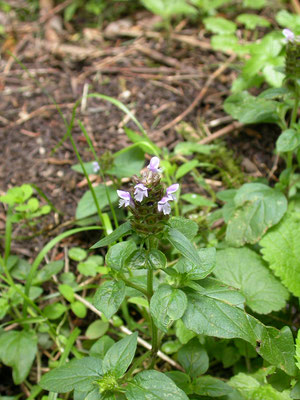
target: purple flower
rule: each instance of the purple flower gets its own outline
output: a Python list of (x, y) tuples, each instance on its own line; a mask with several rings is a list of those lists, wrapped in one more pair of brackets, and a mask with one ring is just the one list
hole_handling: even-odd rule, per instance
[(168, 197), (164, 196), (158, 203), (158, 210), (159, 212), (163, 212), (164, 215), (166, 215), (170, 214), (171, 210), (171, 207), (169, 203), (168, 202), (170, 199)]
[(100, 169), (100, 166), (98, 162), (96, 161), (95, 160), (92, 164), (93, 170), (93, 172), (97, 173)]
[(286, 28), (285, 30), (284, 28), (282, 32), (285, 37), (285, 41), (286, 43), (290, 42), (294, 42), (295, 38), (295, 34), (289, 29)]
[(142, 201), (144, 197), (148, 197), (148, 188), (141, 183), (136, 185), (135, 185), (134, 189), (135, 189), (134, 193), (134, 197), (136, 201), (142, 202)]
[(152, 172), (157, 173), (162, 171), (161, 168), (159, 168), (160, 161), (158, 157), (152, 157), (148, 166), (146, 167)]
[(179, 188), (179, 184), (173, 184), (167, 188), (166, 191), (167, 196), (166, 197), (170, 200), (168, 201), (176, 200), (176, 196), (172, 194), (175, 193)]
[(117, 193), (120, 198), (119, 203), (119, 207), (125, 206), (125, 207), (129, 206), (133, 206), (133, 201), (132, 201), (130, 193), (125, 191), (119, 190), (117, 190)]

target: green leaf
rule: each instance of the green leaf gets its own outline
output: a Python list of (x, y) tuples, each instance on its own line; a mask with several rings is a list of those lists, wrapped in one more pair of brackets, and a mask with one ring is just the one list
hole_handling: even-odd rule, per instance
[(161, 153), (161, 148), (155, 145), (150, 139), (143, 136), (125, 126), (124, 129), (125, 132), (128, 137), (134, 144), (138, 143), (145, 153), (148, 153), (152, 155), (159, 156)]
[(203, 145), (196, 142), (180, 142), (175, 146), (174, 150), (174, 154), (188, 155), (192, 155), (193, 153), (197, 153), (201, 154), (208, 155), (213, 151), (211, 150), (215, 150), (218, 147), (215, 145), (206, 145), (208, 144)]
[(83, 261), (87, 256), (87, 251), (79, 247), (72, 247), (68, 252), (68, 257), (75, 261)]
[(279, 137), (278, 138), (276, 144), (276, 150), (279, 152), (288, 152), (293, 151), (298, 147), (300, 146), (300, 132), (297, 131), (293, 129), (288, 129), (284, 131), (283, 131)]
[(261, 251), (263, 255), (264, 260), (268, 262), (270, 267), (274, 272), (277, 277), (279, 277), (282, 282), (295, 296), (300, 297), (300, 291), (300, 229), (299, 218), (295, 215), (291, 214), (287, 214), (281, 222), (267, 233), (259, 243), (262, 247)]
[(113, 243), (118, 240), (118, 239), (131, 232), (131, 225), (129, 221), (127, 221), (112, 232), (111, 234), (97, 242), (90, 248), (93, 249), (106, 246), (107, 246)]
[(32, 331), (27, 331), (24, 330), (20, 331), (11, 331), (0, 334), (0, 358), (4, 364), (13, 368), (13, 380), (16, 385), (20, 384), (25, 380), (29, 373), (37, 351), (37, 339), (36, 334)]
[(195, 393), (202, 396), (219, 397), (230, 394), (232, 392), (232, 388), (228, 385), (219, 379), (215, 378), (211, 376), (204, 376), (197, 378), (193, 383), (193, 387), (194, 393)]
[(199, 207), (216, 207), (216, 204), (210, 200), (205, 197), (198, 194), (192, 193), (188, 193), (181, 195), (181, 199), (185, 200), (186, 201)]
[(126, 371), (130, 365), (134, 357), (136, 349), (138, 333), (135, 332), (116, 343), (108, 350), (103, 360), (103, 372), (113, 374), (116, 378), (120, 378)]
[(249, 183), (243, 185), (238, 191), (234, 199), (235, 207), (234, 211), (229, 220), (226, 232), (226, 240), (231, 244), (235, 246), (241, 246), (245, 243), (256, 243), (270, 227), (278, 223), (285, 213), (287, 209), (287, 201), (284, 195), (280, 192), (261, 183)]
[(191, 378), (195, 378), (203, 374), (208, 370), (209, 364), (209, 358), (205, 349), (199, 342), (199, 339), (195, 338), (181, 348), (178, 353), (178, 361), (184, 368)]
[(139, 174), (144, 165), (145, 159), (144, 155), (144, 151), (140, 148), (136, 147), (132, 148), (128, 147), (121, 150), (114, 155), (115, 157), (113, 167), (106, 171), (106, 173), (117, 176), (117, 178), (130, 177), (136, 174)]
[(47, 281), (50, 280), (52, 276), (57, 274), (62, 270), (64, 266), (64, 262), (61, 260), (57, 261), (54, 261), (47, 264), (39, 270), (37, 272), (36, 276), (33, 281), (33, 284), (39, 284)]
[(182, 319), (187, 328), (199, 334), (201, 334), (223, 338), (240, 338), (245, 340), (254, 345), (256, 344), (256, 338), (255, 336), (247, 314), (243, 310), (231, 304), (227, 301), (209, 297), (209, 294), (190, 292), (188, 294), (188, 305), (185, 313)]
[(180, 342), (180, 343), (185, 344), (189, 342), (190, 340), (196, 336), (196, 333), (186, 328), (184, 324), (181, 319), (176, 321), (175, 329), (176, 335)]
[(239, 289), (246, 299), (246, 304), (255, 312), (263, 314), (267, 314), (273, 311), (278, 311), (284, 307), (289, 296), (288, 292), (274, 276), (270, 273), (262, 259), (257, 253), (247, 248), (229, 248), (217, 252), (217, 261), (214, 273), (219, 280), (232, 287)]
[(91, 357), (87, 357), (79, 360), (73, 360), (68, 363), (45, 374), (42, 378), (39, 384), (43, 389), (57, 393), (64, 393), (69, 392), (74, 389), (76, 390), (89, 392), (95, 387), (94, 382), (100, 379), (103, 374), (102, 371), (102, 362), (99, 358)]
[(226, 51), (230, 50), (231, 51), (235, 51), (238, 47), (239, 46), (237, 37), (235, 35), (231, 34), (219, 34), (221, 35), (216, 35), (212, 36), (211, 41), (212, 48), (216, 50)]
[(151, 268), (158, 269), (162, 269), (166, 268), (167, 264), (167, 260), (165, 254), (160, 251), (156, 249), (151, 249), (153, 250), (150, 250), (147, 257), (148, 259), (149, 267)]
[(236, 20), (238, 22), (245, 25), (246, 29), (255, 29), (257, 26), (268, 27), (271, 25), (269, 21), (263, 17), (253, 14), (243, 13), (238, 16)]
[(186, 162), (179, 167), (176, 172), (175, 177), (177, 181), (195, 168), (199, 165), (199, 161), (197, 160), (194, 160)]
[(102, 337), (94, 343), (89, 352), (90, 355), (94, 357), (98, 357), (102, 359), (103, 359), (106, 353), (112, 346), (115, 343), (113, 339), (106, 335)]
[(291, 30), (296, 34), (300, 34), (300, 16), (296, 14), (293, 14), (284, 9), (281, 9), (276, 15), (276, 20), (283, 28), (287, 28), (287, 27)]
[(192, 240), (196, 235), (198, 231), (198, 225), (196, 222), (186, 218), (182, 217), (171, 217), (169, 221), (168, 220), (168, 225), (184, 234), (189, 240)]
[(116, 313), (119, 308), (125, 297), (125, 285), (123, 281), (105, 281), (97, 290), (94, 297), (93, 304), (99, 311), (103, 312), (106, 318), (109, 319)]
[(69, 302), (73, 302), (74, 300), (74, 290), (71, 286), (64, 284), (60, 285), (58, 287), (59, 292), (64, 296), (65, 300), (66, 298)]
[(182, 14), (186, 15), (195, 14), (196, 12), (195, 8), (186, 3), (185, 0), (172, 0), (171, 2), (168, 0), (141, 0), (142, 4), (153, 13), (161, 16), (162, 18), (167, 19), (173, 16), (181, 15)]
[(203, 20), (204, 23), (207, 30), (217, 34), (222, 34), (220, 35), (227, 34), (231, 34), (235, 32), (237, 28), (236, 24), (233, 22), (221, 17), (208, 17)]
[(155, 323), (159, 329), (167, 333), (168, 329), (172, 322), (181, 318), (184, 313), (187, 306), (187, 299), (185, 293), (179, 289), (176, 289), (166, 284), (163, 284), (158, 287), (151, 299), (150, 304), (150, 311)]
[(175, 264), (174, 268), (181, 274), (187, 274), (187, 279), (194, 280), (204, 279), (208, 275), (212, 272), (215, 266), (216, 262), (216, 249), (212, 247), (210, 248), (203, 248), (198, 250), (199, 260), (200, 258), (200, 263), (196, 264), (190, 263), (192, 262), (186, 259), (187, 258), (182, 258)]
[(87, 309), (85, 305), (78, 301), (76, 301), (71, 304), (71, 309), (75, 315), (79, 318), (85, 318), (87, 314)]
[(188, 400), (188, 398), (184, 392), (176, 386), (172, 380), (162, 373), (154, 370), (146, 370), (148, 371), (143, 371), (137, 374), (134, 378), (128, 385), (126, 388), (126, 396), (128, 400), (152, 400), (156, 399), (163, 400), (169, 400), (173, 399), (180, 400)]
[(295, 356), (296, 360), (296, 364), (299, 369), (300, 369), (300, 330), (298, 330), (296, 342), (296, 354)]
[(295, 352), (295, 347), (294, 342), (293, 335), (289, 327), (285, 326), (280, 331), (272, 327), (266, 327), (262, 325), (257, 325), (256, 328), (257, 339), (259, 340), (261, 344), (257, 352), (265, 359), (271, 364), (281, 369), (289, 375), (294, 376), (296, 375), (297, 371), (294, 358)]
[[(242, 123), (247, 124), (261, 123), (264, 122), (275, 123), (279, 122), (279, 118), (277, 112), (278, 103), (272, 100), (268, 100), (260, 98), (255, 97), (251, 95), (247, 92), (241, 92), (232, 95), (227, 98), (224, 103), (224, 110), (229, 114), (235, 119)], [(265, 64), (265, 59), (261, 62)]]
[(63, 314), (67, 311), (67, 307), (60, 303), (54, 303), (47, 305), (43, 310), (44, 314), (48, 319), (53, 320), (57, 319)]
[(96, 339), (104, 335), (107, 331), (109, 327), (109, 322), (105, 322), (101, 320), (95, 320), (97, 321), (93, 321), (88, 327), (85, 334), (88, 338), (89, 339), (94, 340), (92, 339)]
[[(80, 219), (88, 217), (93, 215), (97, 213), (97, 210), (91, 191), (89, 190), (85, 192), (85, 193), (79, 201), (76, 211), (76, 219)], [(106, 188), (104, 184), (100, 184), (94, 188), (95, 194), (98, 200), (100, 210), (109, 205), (108, 199), (107, 198), (106, 191), (107, 189), (112, 203), (118, 200), (118, 198), (116, 190), (113, 187), (109, 186)]]
[(200, 264), (201, 262), (200, 258), (195, 248), (189, 240), (188, 240), (184, 234), (183, 234), (178, 230), (174, 228), (169, 228), (167, 232), (167, 236), (166, 236), (169, 241), (180, 253), (194, 264)]
[(148, 265), (148, 261), (147, 252), (145, 249), (137, 249), (126, 259), (125, 264), (126, 268), (130, 270), (139, 269), (146, 269)]
[(112, 246), (108, 251), (106, 255), (106, 262), (108, 267), (113, 269), (119, 271), (124, 267), (126, 261), (132, 253), (136, 250), (136, 246), (134, 242), (132, 241), (128, 241), (124, 242), (118, 243)]
[(169, 372), (165, 372), (165, 375), (171, 379), (173, 380), (173, 381), (176, 385), (178, 387), (182, 390), (187, 394), (189, 394), (193, 393), (190, 376), (180, 371), (171, 371)]
[(243, 0), (243, 7), (248, 8), (255, 9), (259, 9), (263, 8), (266, 4), (266, 0)]

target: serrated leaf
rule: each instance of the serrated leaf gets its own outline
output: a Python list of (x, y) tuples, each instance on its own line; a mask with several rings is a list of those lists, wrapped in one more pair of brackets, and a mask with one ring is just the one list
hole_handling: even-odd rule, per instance
[(97, 290), (94, 297), (93, 304), (99, 311), (103, 312), (106, 318), (109, 319), (116, 313), (119, 308), (125, 297), (125, 285), (123, 281), (105, 281)]
[(135, 332), (116, 343), (108, 350), (103, 360), (103, 372), (106, 373), (108, 372), (112, 374), (117, 378), (119, 378), (125, 373), (132, 361), (134, 357), (137, 345), (137, 339), (139, 333)]
[[(278, 103), (274, 101), (255, 97), (251, 95), (247, 92), (241, 92), (232, 95), (228, 97), (224, 103), (224, 110), (234, 118), (240, 122), (246, 124), (262, 123), (263, 122), (277, 123), (279, 120), (277, 113), (277, 109)], [(262, 60), (262, 65), (265, 65), (265, 60)], [(253, 69), (251, 66), (251, 71)]]
[(280, 221), (287, 209), (287, 201), (284, 195), (280, 192), (261, 183), (249, 183), (242, 186), (238, 191), (234, 199), (235, 207), (234, 211), (229, 219), (226, 234), (226, 240), (231, 244), (235, 246), (240, 246), (246, 243), (256, 243), (268, 229)]
[(213, 298), (201, 293), (190, 292), (187, 294), (188, 298), (188, 305), (185, 313), (182, 319), (187, 328), (199, 334), (201, 334), (223, 338), (241, 338), (255, 345), (256, 341), (255, 335), (249, 321), (248, 316), (244, 311), (224, 300)]
[(168, 223), (171, 227), (176, 229), (186, 236), (189, 240), (192, 240), (196, 235), (198, 231), (198, 225), (196, 222), (186, 218), (182, 217), (171, 217)]
[(42, 378), (39, 384), (43, 389), (57, 393), (65, 393), (74, 389), (76, 390), (88, 392), (94, 388), (94, 382), (100, 379), (102, 375), (102, 360), (94, 357), (88, 357), (78, 360), (73, 360), (68, 363), (45, 374)]
[(214, 271), (215, 276), (226, 284), (235, 288), (239, 289), (246, 299), (246, 303), (254, 312), (266, 314), (272, 311), (278, 311), (284, 307), (285, 303), (289, 296), (288, 292), (274, 276), (270, 273), (262, 259), (257, 253), (247, 248), (230, 248), (217, 251), (217, 262)]
[(131, 225), (129, 221), (127, 221), (112, 232), (111, 234), (97, 242), (90, 248), (93, 249), (106, 246), (107, 246), (113, 243), (126, 234), (131, 232)]
[(287, 214), (281, 222), (266, 234), (260, 242), (262, 247), (261, 251), (264, 259), (268, 262), (270, 267), (274, 272), (277, 277), (279, 277), (283, 284), (296, 296), (300, 297), (300, 229), (299, 218), (292, 214)]
[(185, 311), (187, 304), (187, 299), (185, 293), (179, 289), (176, 289), (166, 284), (162, 284), (155, 292), (151, 299), (150, 304), (150, 311), (155, 323), (159, 329), (167, 333), (169, 327), (174, 320), (180, 319)]
[(204, 347), (200, 344), (198, 339), (195, 338), (181, 348), (178, 353), (178, 361), (184, 368), (191, 378), (195, 378), (205, 373), (209, 366), (209, 358), (207, 353)]
[(172, 399), (181, 400), (188, 400), (188, 398), (184, 392), (176, 386), (172, 380), (162, 373), (154, 370), (150, 370), (141, 372), (135, 376), (133, 380), (129, 383), (126, 389), (126, 396), (128, 400), (152, 400), (156, 399), (163, 400), (168, 400)]
[(192, 244), (186, 237), (184, 234), (183, 234), (178, 230), (173, 228), (169, 228), (166, 236), (170, 243), (185, 257), (195, 264), (200, 264), (201, 262), (200, 258), (195, 248)]
[(32, 331), (27, 331), (23, 330), (21, 331), (13, 331), (5, 332), (0, 335), (0, 358), (4, 364), (13, 368), (13, 380), (16, 385), (21, 384), (26, 378), (29, 373), (31, 367), (36, 355), (37, 349), (37, 339), (36, 334)]
[[(297, 371), (294, 358), (295, 354), (295, 347), (294, 342), (293, 335), (289, 327), (286, 326), (279, 330), (272, 327), (266, 327), (261, 324), (257, 324), (255, 329), (257, 337), (261, 344), (257, 351), (259, 354), (271, 364), (281, 369), (289, 375), (294, 376), (296, 375)], [(254, 323), (256, 321), (253, 319)]]

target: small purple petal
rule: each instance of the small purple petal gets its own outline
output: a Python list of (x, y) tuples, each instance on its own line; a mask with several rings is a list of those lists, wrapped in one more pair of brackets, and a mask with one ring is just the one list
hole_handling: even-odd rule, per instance
[(286, 28), (285, 30), (284, 28), (282, 32), (285, 37), (287, 43), (288, 42), (293, 42), (295, 39), (295, 35), (291, 30)]
[(100, 169), (100, 166), (98, 162), (96, 161), (95, 160), (92, 164), (93, 168), (93, 172), (97, 173)]
[(169, 198), (165, 196), (158, 202), (158, 210), (159, 212), (163, 212), (164, 215), (166, 215), (170, 214), (171, 210), (171, 207), (169, 203), (168, 204)]
[(117, 193), (120, 198), (119, 205), (119, 207), (125, 206), (126, 207), (133, 204), (131, 203), (133, 203), (129, 192), (124, 191), (120, 190), (117, 190)]
[(142, 201), (144, 197), (148, 197), (148, 188), (142, 184), (140, 183), (135, 186), (134, 197), (136, 201), (142, 202)]
[(176, 199), (175, 195), (171, 194), (174, 193), (179, 189), (179, 184), (174, 184), (170, 186), (166, 189), (166, 193), (169, 200), (176, 200)]
[(160, 161), (158, 157), (152, 157), (148, 166), (146, 167), (152, 172), (156, 172), (154, 173), (161, 172), (161, 169), (159, 167)]

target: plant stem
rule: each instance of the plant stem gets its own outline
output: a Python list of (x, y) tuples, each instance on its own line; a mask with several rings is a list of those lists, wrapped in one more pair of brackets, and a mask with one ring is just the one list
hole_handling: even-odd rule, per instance
[(144, 295), (148, 297), (148, 293), (147, 290), (146, 290), (142, 287), (132, 282), (128, 279), (122, 274), (118, 276), (125, 282), (127, 286), (131, 287), (139, 291), (144, 294)]
[[(151, 354), (151, 359), (152, 357), (151, 363), (149, 368), (153, 368), (155, 364), (156, 357), (158, 350), (158, 330), (155, 324), (150, 312), (149, 311), (149, 316), (151, 327), (151, 337), (152, 335), (151, 342), (152, 347)], [(150, 306), (150, 302), (153, 295), (153, 270), (149, 265), (147, 272), (147, 295), (149, 304)], [(149, 250), (150, 250), (157, 247), (157, 241), (155, 237), (150, 237), (147, 242), (148, 251)]]

